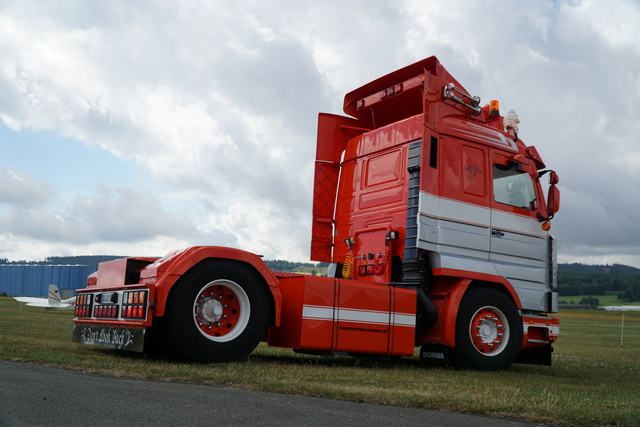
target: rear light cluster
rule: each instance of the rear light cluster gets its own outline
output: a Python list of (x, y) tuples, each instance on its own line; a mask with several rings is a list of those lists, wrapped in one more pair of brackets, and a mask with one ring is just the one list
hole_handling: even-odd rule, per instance
[(148, 290), (140, 290), (136, 291), (113, 291), (90, 294), (81, 294), (76, 297), (75, 311), (74, 312), (76, 317), (81, 317), (107, 319), (145, 320), (147, 312), (148, 294)]
[(111, 318), (118, 318), (118, 305), (102, 305), (94, 307), (94, 317)]
[(145, 319), (146, 313), (147, 291), (127, 291), (123, 293), (123, 299), (122, 316), (123, 318), (138, 319)]
[(74, 313), (76, 317), (91, 317), (92, 298), (92, 294), (80, 294), (76, 298)]
[(119, 297), (118, 292), (105, 292), (101, 293), (95, 294), (94, 301), (93, 316), (103, 318), (110, 318), (114, 319), (118, 318), (118, 305)]

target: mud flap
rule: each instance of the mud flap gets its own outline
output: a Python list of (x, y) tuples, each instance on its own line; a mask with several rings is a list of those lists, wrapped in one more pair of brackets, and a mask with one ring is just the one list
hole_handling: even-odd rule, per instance
[(422, 346), (420, 350), (420, 360), (424, 363), (433, 366), (445, 366), (450, 363), (449, 358), (449, 348), (442, 344), (435, 344), (429, 343)]
[(554, 351), (553, 347), (550, 344), (545, 346), (533, 348), (525, 349), (521, 350), (515, 362), (515, 363), (524, 364), (551, 366), (552, 362), (552, 359), (551, 355)]
[(138, 352), (142, 352), (144, 348), (145, 329), (140, 329), (117, 327), (93, 325), (84, 325), (76, 324), (73, 329), (72, 342), (98, 346)]

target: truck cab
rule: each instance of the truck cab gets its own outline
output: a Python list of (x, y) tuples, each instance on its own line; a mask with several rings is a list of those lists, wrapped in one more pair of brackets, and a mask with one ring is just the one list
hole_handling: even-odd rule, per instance
[[(415, 289), (439, 308), (417, 310), (429, 312), (427, 324), (418, 325), (417, 344), (432, 343), (455, 349), (455, 310), (468, 289), (477, 289), (476, 294), (501, 292), (517, 310), (519, 316), (531, 315), (530, 322), (523, 325), (525, 349), (541, 336), (553, 339), (557, 334), (557, 319), (548, 322), (543, 313), (557, 312), (556, 244), (549, 232), (550, 220), (560, 207), (556, 172), (547, 170), (535, 147), (526, 145), (513, 129), (508, 130), (496, 100), (481, 108), (479, 98), (471, 96), (442, 66), (434, 56), (376, 80), (346, 95), (344, 109), (351, 117), (320, 115), (319, 122), (312, 250), (313, 260), (335, 263), (338, 277)], [(548, 194), (544, 194), (542, 177), (547, 174), (551, 177)], [(494, 340), (484, 339), (478, 346), (496, 344)], [(449, 295), (461, 294), (455, 303)], [(528, 327), (545, 322), (545, 328)]]

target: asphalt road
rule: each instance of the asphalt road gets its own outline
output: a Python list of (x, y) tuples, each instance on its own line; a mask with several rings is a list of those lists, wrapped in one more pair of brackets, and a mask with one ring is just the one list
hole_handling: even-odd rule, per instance
[(195, 426), (336, 426), (465, 426), (472, 427), (485, 426), (508, 427), (541, 425), (531, 423), (446, 412), (385, 406), (309, 397), (243, 390), (219, 386), (149, 381), (104, 376), (35, 365), (0, 361), (0, 426), (127, 426), (131, 425), (178, 426), (186, 425)]

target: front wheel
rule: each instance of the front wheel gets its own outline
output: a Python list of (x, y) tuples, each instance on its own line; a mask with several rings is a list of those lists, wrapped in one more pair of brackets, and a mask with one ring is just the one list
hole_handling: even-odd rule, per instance
[(167, 340), (174, 351), (188, 359), (204, 363), (236, 361), (246, 358), (255, 348), (263, 337), (268, 325), (269, 313), (269, 299), (267, 289), (260, 276), (248, 267), (240, 263), (227, 260), (213, 260), (203, 262), (185, 275), (175, 286), (167, 307), (166, 318), (163, 323)]
[(521, 317), (514, 303), (503, 293), (495, 289), (487, 288), (478, 288), (467, 291), (461, 302), (456, 323), (456, 339), (455, 358), (458, 365), (472, 369), (487, 370), (496, 370), (508, 368), (516, 359), (520, 350), (522, 339), (522, 324)]

